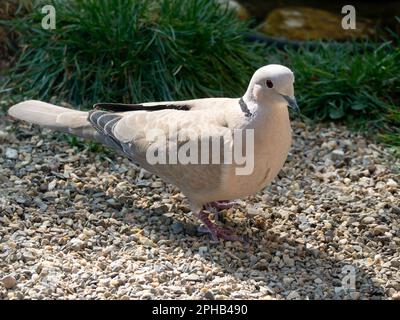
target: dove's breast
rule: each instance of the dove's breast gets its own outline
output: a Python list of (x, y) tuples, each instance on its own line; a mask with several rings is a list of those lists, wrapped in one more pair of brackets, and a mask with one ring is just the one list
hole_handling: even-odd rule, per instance
[[(291, 145), (292, 137), (290, 122), (287, 108), (281, 108), (273, 113), (264, 118), (261, 118), (247, 129), (254, 129), (254, 168), (250, 174), (242, 175), (237, 174), (237, 167), (231, 166), (226, 167), (219, 193), (216, 197), (229, 200), (243, 197), (254, 194), (267, 186), (278, 174), (282, 168), (286, 160)], [(248, 158), (252, 156), (251, 154), (246, 154), (247, 161), (252, 161)]]

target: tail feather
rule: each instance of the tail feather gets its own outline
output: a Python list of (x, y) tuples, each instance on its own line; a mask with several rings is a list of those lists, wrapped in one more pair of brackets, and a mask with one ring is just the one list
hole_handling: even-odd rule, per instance
[(98, 136), (96, 130), (93, 128), (88, 120), (88, 112), (74, 110), (35, 100), (29, 100), (17, 104), (13, 106), (8, 110), (8, 114), (13, 117), (22, 120), (58, 131), (70, 133), (87, 139), (93, 139), (98, 140)]

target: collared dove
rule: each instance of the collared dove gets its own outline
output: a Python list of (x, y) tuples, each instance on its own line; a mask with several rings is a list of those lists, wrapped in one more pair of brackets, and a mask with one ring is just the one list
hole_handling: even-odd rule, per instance
[[(191, 100), (136, 104), (96, 104), (93, 110), (88, 112), (74, 110), (34, 100), (22, 102), (11, 107), (8, 112), (13, 117), (56, 130), (73, 134), (81, 137), (98, 141), (117, 150), (147, 170), (179, 188), (188, 198), (191, 209), (203, 223), (210, 233), (214, 242), (221, 238), (229, 240), (241, 240), (233, 231), (215, 225), (209, 218), (207, 209), (211, 207), (226, 208), (232, 204), (228, 201), (251, 195), (266, 187), (277, 175), (285, 162), (291, 143), (291, 129), (287, 105), (299, 112), (294, 95), (294, 76), (290, 69), (280, 65), (272, 64), (260, 68), (255, 72), (243, 97), (239, 98), (208, 98)], [(187, 142), (199, 142), (205, 136), (212, 139), (222, 140), (221, 148), (226, 145), (233, 153), (235, 146), (233, 132), (245, 133), (253, 132), (253, 139), (248, 143), (253, 156), (252, 171), (239, 175), (237, 169), (244, 166), (234, 161), (220, 161), (190, 162), (172, 161), (169, 151), (180, 148)], [(169, 155), (166, 163), (155, 163), (148, 158), (150, 148), (157, 150), (153, 155)], [(167, 138), (158, 140), (154, 148), (156, 135), (162, 135)], [(220, 156), (225, 160), (223, 150), (217, 150)], [(246, 143), (237, 148), (243, 151)], [(209, 154), (205, 156), (206, 160), (210, 160)], [(208, 144), (207, 153), (211, 150)], [(173, 141), (172, 136), (178, 137)]]

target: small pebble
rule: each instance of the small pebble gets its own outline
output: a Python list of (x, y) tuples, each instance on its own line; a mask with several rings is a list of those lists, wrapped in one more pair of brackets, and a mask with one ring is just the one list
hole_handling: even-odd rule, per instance
[(375, 222), (375, 218), (373, 217), (366, 217), (362, 219), (362, 223), (365, 224), (371, 224)]
[(343, 150), (337, 149), (335, 150), (333, 150), (331, 154), (331, 158), (333, 161), (342, 160), (344, 159), (344, 155), (345, 155)]
[(3, 277), (0, 281), (6, 289), (12, 289), (17, 283), (17, 282), (14, 276), (10, 275)]
[(180, 222), (174, 222), (171, 226), (172, 232), (175, 234), (182, 233), (184, 229), (184, 227), (182, 223)]
[(9, 159), (18, 159), (18, 151), (15, 149), (11, 148), (7, 148), (5, 152), (5, 157)]
[(214, 294), (210, 291), (206, 291), (204, 294), (204, 298), (208, 300), (215, 300), (215, 298)]

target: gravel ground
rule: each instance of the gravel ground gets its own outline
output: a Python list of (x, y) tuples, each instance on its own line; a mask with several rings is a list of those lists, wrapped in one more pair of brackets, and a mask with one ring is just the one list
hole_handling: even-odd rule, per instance
[(295, 141), (288, 160), (278, 179), (267, 189), (252, 197), (239, 200), (233, 209), (223, 212), (223, 221), (246, 238), (246, 243), (228, 242), (212, 245), (207, 235), (197, 234), (198, 222), (189, 211), (187, 202), (180, 192), (120, 157), (70, 147), (66, 141), (48, 131), (20, 123), (11, 123), (0, 115), (0, 299), (177, 299), (400, 299), (400, 163), (381, 147), (373, 144), (361, 136), (335, 126), (310, 128), (299, 122), (294, 123)]

